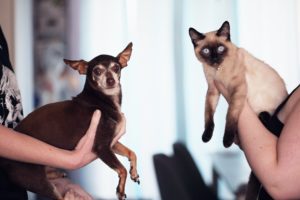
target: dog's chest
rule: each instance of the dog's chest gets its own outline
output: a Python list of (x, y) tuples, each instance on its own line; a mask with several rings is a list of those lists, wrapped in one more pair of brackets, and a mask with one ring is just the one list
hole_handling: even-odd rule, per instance
[(111, 147), (111, 144), (116, 142), (122, 135), (122, 127), (124, 123), (123, 124), (123, 119), (121, 114), (117, 112), (106, 112), (102, 110), (101, 120), (100, 123), (100, 127), (98, 128), (99, 132), (98, 134), (97, 132), (97, 142), (99, 145), (102, 144), (110, 145)]
[(125, 118), (122, 114), (121, 116), (121, 119), (116, 125), (115, 131), (112, 142), (111, 141), (111, 146), (115, 146), (114, 145), (125, 133)]

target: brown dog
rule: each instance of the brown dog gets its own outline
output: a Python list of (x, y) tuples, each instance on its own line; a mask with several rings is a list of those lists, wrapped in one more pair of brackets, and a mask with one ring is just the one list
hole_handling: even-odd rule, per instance
[[(101, 112), (101, 119), (98, 126), (93, 150), (103, 162), (116, 171), (119, 176), (119, 182), (117, 188), (117, 193), (118, 199), (125, 199), (125, 184), (127, 175), (127, 171), (117, 158), (115, 153), (127, 157), (130, 162), (130, 171), (131, 179), (139, 183), (139, 178), (136, 168), (136, 154), (118, 141), (121, 136), (118, 131), (120, 130), (120, 121), (125, 120), (121, 110), (121, 99), (122, 97), (120, 79), (122, 69), (126, 66), (130, 58), (132, 50), (132, 42), (116, 57), (105, 55), (100, 55), (88, 62), (82, 60), (76, 61), (64, 60), (66, 64), (79, 71), (80, 74), (86, 74), (86, 80), (84, 88), (82, 92), (71, 100), (46, 105), (36, 110), (27, 116), (16, 128), (17, 131), (24, 133), (57, 147), (65, 149), (72, 150), (89, 127), (89, 123), (93, 112), (98, 108)], [(23, 163), (9, 160), (1, 160), (1, 164), (14, 182), (30, 191), (55, 199), (63, 199), (63, 195), (55, 185), (55, 177), (51, 177), (46, 171), (46, 166)]]

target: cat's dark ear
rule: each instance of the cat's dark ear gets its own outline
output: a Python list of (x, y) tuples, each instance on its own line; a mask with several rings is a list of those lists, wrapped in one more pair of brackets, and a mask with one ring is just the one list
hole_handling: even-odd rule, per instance
[(201, 40), (203, 40), (205, 37), (205, 35), (201, 33), (198, 32), (198, 31), (191, 27), (190, 29), (189, 27), (189, 34), (191, 39), (194, 46), (196, 46), (198, 41)]
[(222, 25), (220, 29), (218, 30), (216, 34), (217, 36), (221, 36), (226, 37), (229, 42), (230, 40), (230, 25), (228, 21), (225, 21)]

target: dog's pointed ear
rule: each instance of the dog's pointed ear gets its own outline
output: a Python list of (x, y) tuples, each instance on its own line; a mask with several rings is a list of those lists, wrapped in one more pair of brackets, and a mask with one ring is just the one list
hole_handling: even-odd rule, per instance
[(68, 65), (75, 70), (76, 70), (81, 74), (86, 74), (87, 72), (88, 64), (89, 63), (83, 60), (75, 60), (75, 61), (64, 59), (65, 64)]
[(117, 59), (118, 57), (119, 63), (120, 63), (122, 68), (127, 66), (127, 62), (129, 61), (132, 51), (132, 47), (133, 45), (131, 41), (127, 46), (122, 52), (118, 54)]

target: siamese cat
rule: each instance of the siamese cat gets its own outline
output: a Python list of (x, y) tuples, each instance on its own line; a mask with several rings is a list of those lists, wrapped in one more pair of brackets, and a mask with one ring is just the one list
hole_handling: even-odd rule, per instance
[[(258, 115), (261, 121), (265, 124), (280, 103), (285, 99), (288, 94), (283, 80), (276, 71), (267, 64), (253, 56), (245, 50), (234, 45), (230, 39), (230, 27), (229, 22), (225, 21), (220, 28), (216, 31), (209, 32), (204, 34), (199, 32), (192, 28), (189, 29), (189, 34), (193, 44), (196, 57), (203, 65), (204, 72), (208, 86), (205, 104), (205, 129), (201, 139), (207, 143), (212, 137), (214, 126), (213, 116), (219, 99), (220, 93), (216, 87), (214, 82), (221, 83), (229, 92), (229, 99), (227, 99), (229, 104), (226, 119), (225, 132), (223, 140), (224, 147), (230, 147), (237, 135), (237, 120), (246, 98), (251, 106)], [(246, 194), (246, 199), (251, 200), (256, 198), (260, 188), (260, 182), (253, 173), (251, 173)]]
[(283, 80), (276, 71), (267, 64), (253, 56), (244, 49), (238, 47), (231, 42), (230, 37), (230, 27), (229, 22), (225, 21), (220, 28), (216, 31), (209, 32), (204, 34), (199, 32), (192, 28), (189, 29), (189, 34), (193, 44), (196, 57), (203, 65), (204, 72), (208, 86), (205, 104), (205, 129), (201, 139), (207, 143), (212, 137), (214, 126), (214, 122), (213, 118), (220, 94), (214, 83), (216, 82), (221, 83), (229, 92), (228, 107), (223, 143), (225, 147), (231, 146), (237, 133), (237, 121), (244, 102), (246, 98), (251, 106), (261, 119), (265, 119), (273, 113), (278, 105), (282, 102), (287, 95), (287, 91)]

